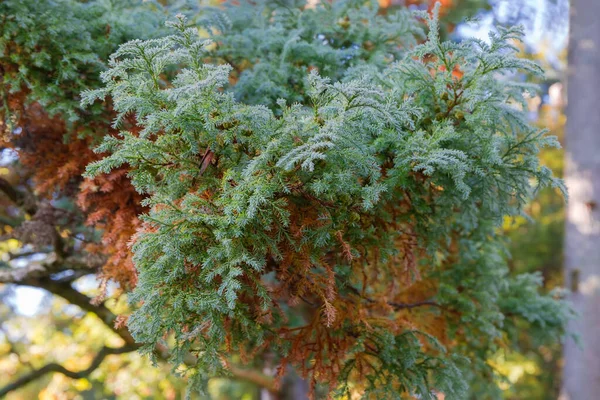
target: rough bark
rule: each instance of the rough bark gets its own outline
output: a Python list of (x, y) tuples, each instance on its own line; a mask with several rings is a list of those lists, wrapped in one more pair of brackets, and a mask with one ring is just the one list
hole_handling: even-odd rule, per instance
[(571, 338), (567, 338), (564, 349), (565, 362), (561, 400), (597, 400), (600, 395), (600, 202), (600, 18), (600, 0), (571, 0), (568, 84), (568, 92), (565, 179), (570, 192), (567, 214), (565, 252), (565, 281), (571, 292), (569, 297), (580, 317), (569, 324), (569, 331), (579, 336), (581, 347)]

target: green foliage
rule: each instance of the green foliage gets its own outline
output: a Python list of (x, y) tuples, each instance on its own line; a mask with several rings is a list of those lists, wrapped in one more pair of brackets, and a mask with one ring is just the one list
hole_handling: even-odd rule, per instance
[[(506, 221), (505, 226), (510, 242), (511, 257), (510, 269), (518, 273), (536, 271), (541, 271), (546, 291), (563, 284), (563, 274), (562, 270), (565, 204), (557, 193), (550, 189), (545, 189), (528, 205), (528, 213), (532, 219), (532, 223), (522, 218)], [(519, 399), (524, 397), (529, 399), (550, 400), (559, 397), (562, 356), (561, 341), (550, 341), (542, 343), (528, 333), (522, 325), (518, 323), (513, 330), (515, 347), (498, 352), (496, 363), (504, 375), (508, 376), (511, 384), (504, 393), (504, 399)], [(562, 109), (546, 106), (542, 108), (539, 123), (548, 126), (559, 138), (563, 138), (565, 118)], [(563, 164), (563, 149), (546, 149), (540, 155), (541, 161), (555, 172), (558, 176), (562, 176)]]
[(80, 91), (100, 86), (99, 73), (105, 69), (105, 61), (118, 45), (134, 38), (145, 38), (161, 33), (163, 18), (160, 5), (153, 2), (141, 3), (135, 0), (115, 1), (111, 0), (84, 2), (70, 0), (38, 1), (6, 0), (0, 3), (0, 62), (3, 66), (14, 65), (11, 69), (1, 71), (2, 86), (9, 91), (2, 94), (4, 101), (4, 113), (9, 112), (6, 102), (8, 95), (26, 89), (28, 102), (39, 102), (50, 115), (60, 114), (69, 122), (74, 122), (90, 111), (85, 112), (79, 107)]
[(422, 37), (422, 30), (408, 11), (402, 10), (386, 17), (380, 16), (376, 2), (346, 1), (319, 4), (317, 10), (307, 12), (301, 9), (305, 2), (295, 0), (282, 3), (263, 1), (256, 3), (243, 2), (239, 5), (227, 4), (224, 10), (210, 13), (199, 21), (218, 45), (214, 55), (215, 59), (232, 65), (239, 74), (239, 80), (232, 89), (237, 100), (249, 104), (261, 104), (274, 107), (278, 99), (285, 99), (289, 103), (309, 101), (307, 81), (306, 76), (309, 70), (317, 70), (321, 76), (337, 81), (348, 76), (347, 69), (356, 68), (355, 75), (360, 75), (362, 69), (381, 68), (395, 60), (401, 59), (406, 47), (416, 44), (415, 39)]
[[(404, 13), (383, 21), (360, 1), (347, 1), (305, 10), (292, 3), (259, 2), (208, 13), (201, 26), (208, 26), (213, 42), (202, 39), (196, 27), (189, 27), (182, 16), (170, 24), (173, 34), (158, 39), (130, 41), (110, 57), (109, 69), (101, 74), (105, 88), (84, 93), (84, 105), (111, 96), (117, 115), (115, 126), (127, 115), (135, 115), (141, 130), (107, 138), (98, 150), (108, 156), (87, 168), (90, 177), (128, 164), (133, 185), (146, 196), (151, 211), (143, 217), (147, 224), (133, 245), (140, 280), (130, 299), (139, 306), (130, 319), (129, 327), (148, 352), (170, 332), (176, 340), (173, 362), (177, 367), (189, 351), (199, 355), (195, 373), (206, 377), (223, 369), (221, 359), (237, 351), (259, 348), (264, 343), (283, 358), (291, 353), (291, 339), (282, 339), (276, 332), (289, 327), (281, 309), (287, 301), (275, 295), (272, 285), (285, 284), (282, 275), (269, 274), (291, 256), (310, 259), (309, 281), (318, 281), (303, 293), (322, 306), (324, 327), (334, 336), (357, 332), (355, 347), (342, 361), (341, 390), (353, 379), (352, 368), (370, 340), (378, 344), (377, 368), (360, 378), (375, 398), (388, 398), (398, 391), (432, 398), (433, 387), (450, 398), (464, 399), (468, 384), (482, 398), (494, 395), (493, 373), (486, 362), (511, 326), (507, 319), (516, 318), (555, 340), (569, 314), (561, 300), (538, 294), (540, 282), (535, 276), (508, 277), (505, 248), (497, 229), (506, 215), (522, 215), (524, 205), (540, 186), (565, 187), (537, 160), (539, 148), (558, 145), (554, 138), (529, 125), (520, 107), (530, 86), (500, 78), (516, 71), (541, 73), (536, 64), (516, 57), (511, 41), (520, 37), (518, 28), (501, 29), (488, 44), (474, 39), (456, 43), (439, 41), (437, 19), (421, 14), (430, 24), (426, 42), (412, 46), (416, 29)], [(449, 327), (450, 337), (460, 339), (451, 349), (435, 348), (435, 336), (419, 341), (410, 330), (393, 334), (378, 326), (368, 329), (339, 306), (356, 285), (348, 258), (353, 258), (368, 271), (390, 276), (401, 266), (387, 262), (404, 251), (395, 247), (403, 232), (393, 226), (410, 227), (422, 252), (418, 267), (420, 275), (439, 284), (435, 299)], [(294, 231), (294, 210), (309, 203), (317, 206), (319, 223), (306, 223), (299, 236)], [(390, 212), (406, 195), (411, 200), (409, 214)], [(357, 289), (376, 297), (382, 288), (374, 285)], [(338, 235), (352, 248), (343, 258)], [(378, 50), (363, 50), (366, 37)], [(307, 352), (313, 361), (327, 355)], [(259, 312), (270, 315), (267, 319), (256, 318)], [(455, 362), (457, 358), (470, 360), (470, 364)], [(452, 74), (459, 65), (462, 77)]]

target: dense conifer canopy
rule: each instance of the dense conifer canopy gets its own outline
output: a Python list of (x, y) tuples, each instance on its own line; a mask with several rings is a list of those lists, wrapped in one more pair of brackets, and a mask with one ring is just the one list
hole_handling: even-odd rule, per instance
[[(459, 43), (440, 41), (437, 15), (403, 10), (383, 17), (372, 2), (357, 0), (326, 2), (308, 6), (302, 1), (242, 1), (199, 9), (181, 5), (170, 8), (167, 27), (160, 26), (167, 13), (154, 3), (136, 7), (136, 16), (101, 8), (101, 3), (57, 2), (69, 23), (50, 19), (44, 32), (31, 27), (31, 35), (15, 34), (43, 17), (45, 11), (26, 2), (6, 1), (0, 7), (15, 12), (1, 39), (6, 136), (20, 151), (24, 139), (10, 137), (15, 127), (27, 125), (33, 129), (19, 135), (64, 135), (67, 154), (79, 153), (67, 164), (50, 154), (39, 178), (49, 194), (75, 184), (79, 204), (91, 225), (102, 230), (105, 247), (91, 245), (88, 251), (109, 256), (101, 276), (119, 282), (135, 308), (127, 323), (133, 336), (153, 356), (158, 342), (172, 347), (173, 368), (190, 372), (199, 391), (209, 377), (225, 372), (233, 358), (261, 367), (264, 360), (274, 358), (281, 376), (291, 367), (309, 380), (312, 390), (346, 397), (358, 392), (366, 398), (434, 398), (437, 391), (451, 399), (498, 397), (497, 377), (487, 360), (500, 347), (511, 346), (516, 329), (528, 329), (536, 340), (559, 340), (569, 311), (557, 293), (541, 294), (539, 275), (509, 275), (505, 242), (498, 229), (504, 218), (523, 214), (523, 207), (541, 186), (564, 187), (538, 160), (538, 149), (558, 142), (527, 122), (524, 97), (536, 88), (519, 81), (522, 74), (542, 74), (538, 65), (518, 57), (514, 42), (522, 36), (518, 28), (501, 28), (486, 42), (471, 38)], [(23, 151), (24, 162), (36, 162), (43, 150)], [(60, 74), (48, 80), (58, 64)]]

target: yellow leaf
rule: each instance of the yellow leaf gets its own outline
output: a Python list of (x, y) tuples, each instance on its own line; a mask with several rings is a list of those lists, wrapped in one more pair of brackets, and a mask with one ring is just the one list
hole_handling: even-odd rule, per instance
[(83, 378), (81, 378), (74, 382), (73, 386), (79, 391), (83, 391), (91, 389), (92, 385), (91, 384), (87, 379)]

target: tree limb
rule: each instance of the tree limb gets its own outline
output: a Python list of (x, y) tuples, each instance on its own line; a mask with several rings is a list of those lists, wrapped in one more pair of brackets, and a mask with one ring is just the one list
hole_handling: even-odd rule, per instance
[(422, 301), (413, 303), (403, 303), (391, 302), (387, 302), (387, 304), (398, 310), (399, 309), (410, 309), (422, 306), (430, 306), (440, 308), (444, 308), (440, 304), (432, 300), (426, 300)]
[(119, 328), (115, 327), (115, 321), (117, 316), (113, 313), (103, 304), (96, 305), (92, 303), (92, 299), (84, 294), (73, 288), (69, 282), (58, 282), (45, 277), (41, 279), (29, 279), (18, 282), (18, 284), (42, 288), (57, 296), (61, 297), (70, 303), (77, 306), (83, 310), (94, 314), (109, 328), (123, 339), (127, 345), (135, 345), (135, 341), (126, 327)]
[[(387, 302), (384, 303), (390, 306), (396, 310), (417, 308), (423, 306), (430, 306), (439, 308), (444, 309), (444, 307), (438, 303), (432, 300), (424, 300), (419, 302), (411, 303)], [(363, 295), (355, 288), (351, 286), (347, 286), (349, 290), (364, 300), (369, 303), (377, 303), (377, 301), (367, 297)]]
[[(126, 344), (139, 346), (135, 341), (128, 329), (125, 327), (116, 328), (115, 323), (117, 316), (112, 312), (103, 304), (94, 304), (91, 298), (73, 288), (69, 281), (63, 282), (51, 279), (47, 274), (38, 278), (38, 271), (33, 269), (22, 279), (18, 279), (2, 280), (7, 276), (11, 278), (15, 278), (14, 274), (6, 274), (3, 277), (3, 272), (0, 268), (0, 283), (9, 283), (40, 288), (64, 299), (70, 303), (77, 306), (83, 310), (94, 314), (110, 329), (124, 340)], [(156, 354), (162, 359), (167, 359), (169, 356), (169, 350), (165, 345), (156, 344)], [(196, 359), (192, 354), (183, 361), (188, 365), (192, 365), (196, 363)], [(16, 271), (29, 268), (25, 267), (11, 270)]]
[(53, 274), (67, 270), (95, 272), (103, 263), (103, 259), (89, 262), (81, 257), (71, 256), (62, 260), (48, 263), (31, 263), (25, 267), (15, 268), (11, 267), (8, 263), (1, 263), (7, 266), (0, 265), (0, 283), (11, 284), (23, 284), (34, 281), (38, 279), (48, 278)]
[(16, 390), (41, 377), (49, 373), (56, 372), (64, 375), (73, 379), (80, 379), (86, 377), (99, 367), (106, 356), (127, 353), (135, 350), (140, 346), (136, 345), (128, 345), (130, 344), (117, 348), (115, 348), (104, 346), (97, 354), (92, 361), (89, 367), (80, 371), (72, 371), (57, 363), (50, 363), (25, 375), (0, 389), (0, 398), (12, 391)]
[(28, 252), (14, 253), (9, 253), (8, 256), (9, 260), (13, 260), (21, 258), (30, 257), (39, 254), (47, 254), (50, 252), (44, 251), (26, 251)]
[[(16, 284), (41, 288), (57, 296), (61, 297), (70, 303), (77, 306), (83, 310), (94, 314), (110, 329), (124, 340), (126, 344), (139, 346), (126, 327), (116, 328), (115, 323), (117, 316), (113, 313), (103, 304), (94, 304), (91, 298), (73, 288), (69, 282), (62, 282), (46, 278), (41, 279), (30, 279), (17, 282), (12, 282)], [(170, 351), (167, 347), (157, 342), (155, 350), (156, 354), (159, 358), (164, 360), (168, 359)], [(194, 365), (198, 360), (190, 353), (184, 360), (185, 365)]]
[(18, 284), (24, 281), (41, 277), (49, 275), (47, 269), (41, 264), (32, 263), (22, 268), (13, 268), (9, 266), (5, 267), (0, 267), (0, 283), (11, 283)]
[(0, 191), (4, 193), (13, 203), (30, 215), (34, 215), (37, 210), (37, 207), (34, 202), (28, 200), (26, 195), (18, 191), (4, 178), (0, 178)]
[(276, 393), (278, 389), (275, 378), (262, 373), (260, 371), (253, 369), (246, 369), (230, 363), (227, 363), (226, 368), (231, 374), (234, 378), (252, 383), (258, 386), (266, 389), (271, 392)]

